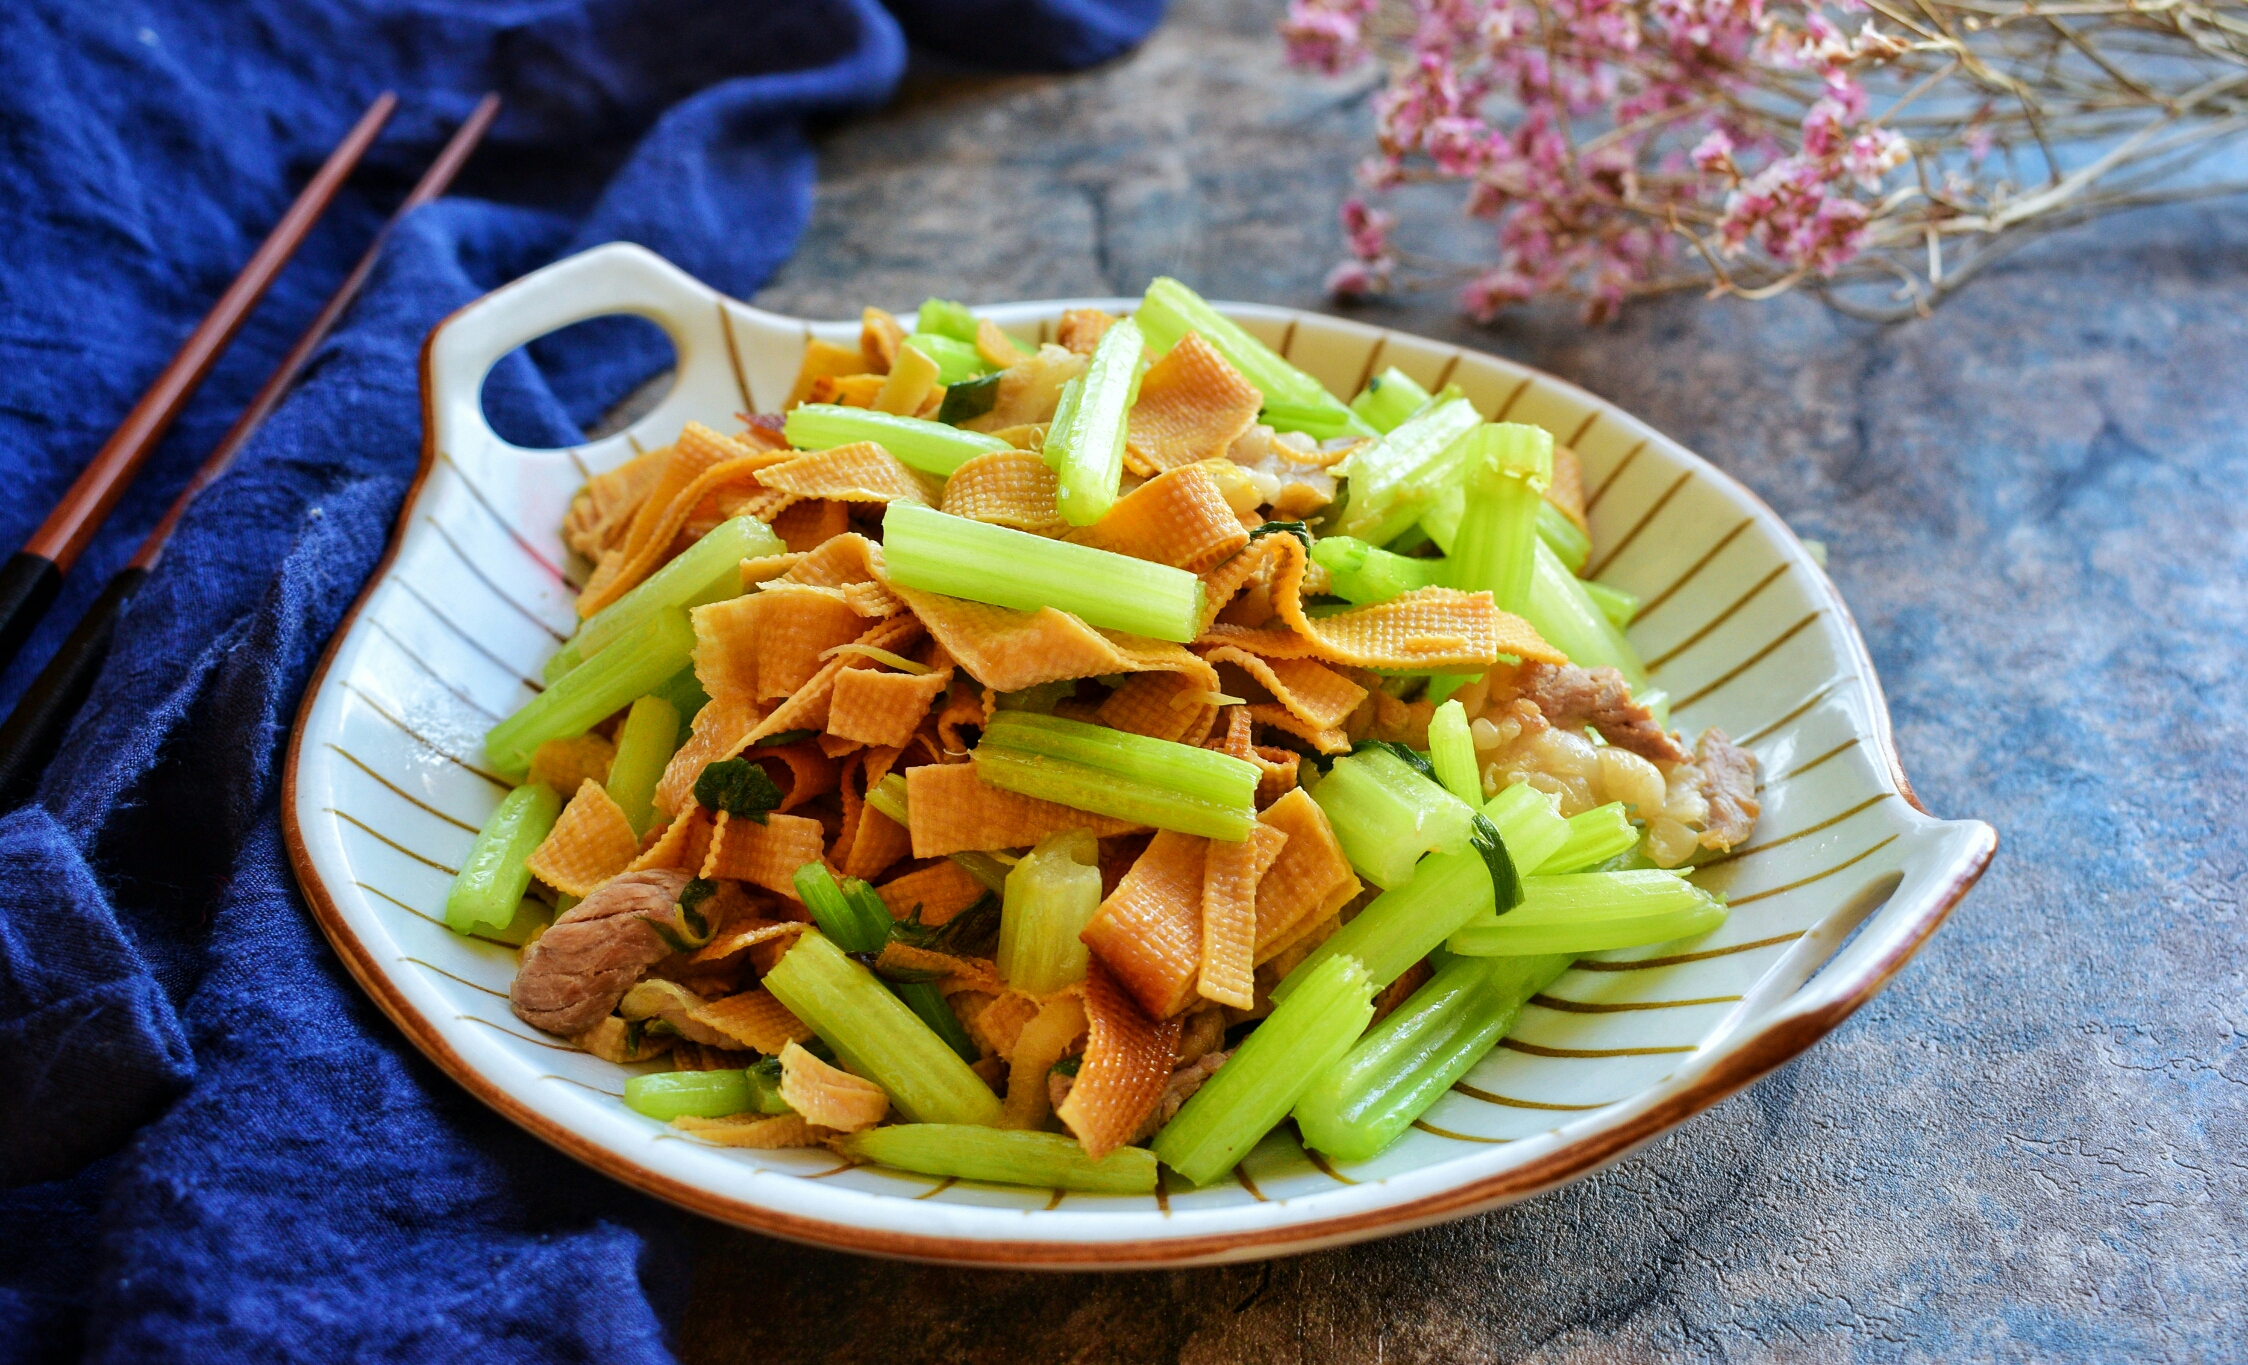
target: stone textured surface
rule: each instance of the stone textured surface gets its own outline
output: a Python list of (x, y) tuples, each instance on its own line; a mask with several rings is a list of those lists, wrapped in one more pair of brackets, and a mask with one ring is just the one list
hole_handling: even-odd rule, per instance
[[(708, 1227), (681, 1349), (693, 1361), (1106, 1361), (2243, 1359), (2248, 1340), (2248, 929), (2241, 917), (2248, 657), (2248, 221), (2237, 204), (2119, 221), (2056, 240), (1997, 269), (1931, 321), (1881, 331), (1834, 317), (1806, 298), (1761, 305), (1668, 300), (1593, 332), (1558, 314), (1471, 328), (1436, 294), (1385, 304), (1365, 316), (1539, 364), (1619, 402), (1741, 476), (1806, 535), (1824, 539), (1889, 690), (1907, 767), (1931, 810), (1989, 818), (2004, 843), (1984, 884), (1888, 992), (1804, 1058), (1611, 1171), (1506, 1211), (1332, 1254), (1212, 1271), (1065, 1278), (876, 1264)], [(1072, 79), (925, 80), (889, 114), (839, 129), (825, 142), (818, 217), (803, 250), (761, 301), (788, 310), (847, 316), (863, 302), (1130, 292), (1165, 271), (1215, 295), (1320, 307), (1319, 280), (1340, 249), (1332, 208), (1366, 131), (1364, 85), (1334, 87), (1280, 71), (1271, 4), (1184, 0), (1144, 52)]]

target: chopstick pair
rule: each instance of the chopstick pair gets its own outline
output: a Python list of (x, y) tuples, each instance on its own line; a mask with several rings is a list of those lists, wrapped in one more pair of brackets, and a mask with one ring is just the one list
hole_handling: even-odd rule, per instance
[[(368, 109), (323, 164), (236, 278), (24, 548), (0, 568), (0, 667), (13, 657), (59, 591), (60, 582), (241, 325), (302, 242), (397, 106), (396, 96), (386, 91)], [(393, 228), (407, 212), (442, 196), (498, 115), (500, 97), (489, 93), (480, 100), (147, 536), (125, 568), (117, 573), (21, 698), (0, 730), (0, 810), (11, 809), (27, 798), (108, 655), (116, 622), (154, 566), (187, 507), (218, 476), (279, 403), (369, 277)]]

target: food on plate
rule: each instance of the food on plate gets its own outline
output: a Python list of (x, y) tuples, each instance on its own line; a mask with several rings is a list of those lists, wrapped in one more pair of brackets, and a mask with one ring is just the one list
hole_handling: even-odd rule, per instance
[(1623, 631), (1638, 602), (1580, 574), (1592, 547), (1576, 456), (1540, 427), (1490, 421), (1452, 387), (1433, 393), (1391, 368), (1345, 403), (1174, 280), (1156, 280), (1131, 317), (1073, 309), (1042, 346), (937, 299), (907, 323), (869, 308), (856, 347), (812, 339), (786, 409), (723, 431), (690, 422), (673, 443), (590, 478), (560, 528), (586, 567), (577, 630), (547, 664), (544, 690), (486, 736), (488, 762), (516, 785), (479, 835), (445, 906), (451, 928), (521, 949), (510, 1001), (523, 1021), (639, 1072), (624, 1087), (629, 1108), (717, 1146), (814, 1146), (932, 1176), (1117, 1194), (1220, 1179), (1291, 1116), (1308, 1147), (1340, 1160), (1373, 1158), (1506, 1036), (1526, 1002), (1584, 953), (1694, 938), (1724, 922), (1726, 905), (1686, 877), (1695, 861), (1746, 841), (1758, 819), (1756, 761), (1717, 730), (1682, 737)]

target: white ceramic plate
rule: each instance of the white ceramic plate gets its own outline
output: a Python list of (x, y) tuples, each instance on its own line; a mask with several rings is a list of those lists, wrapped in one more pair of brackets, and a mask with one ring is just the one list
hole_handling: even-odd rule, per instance
[[(1595, 1170), (1798, 1054), (1883, 987), (1972, 885), (1996, 845), (1989, 825), (1933, 819), (1916, 805), (1893, 751), (1883, 697), (1846, 607), (1805, 548), (1755, 496), (1701, 459), (1591, 394), (1505, 360), (1335, 318), (1271, 307), (1224, 304), (1224, 311), (1342, 395), (1391, 364), (1432, 388), (1456, 381), (1487, 415), (1544, 425), (1585, 461), (1600, 577), (1646, 600), (1631, 633), (1688, 736), (1716, 724), (1755, 751), (1767, 780), (1753, 843), (1696, 878), (1732, 899), (1729, 922), (1704, 940), (1584, 961), (1526, 1009), (1516, 1032), (1388, 1151), (1368, 1164), (1336, 1166), (1306, 1153), (1285, 1125), (1243, 1161), (1236, 1179), (1144, 1197), (1104, 1197), (945, 1181), (843, 1163), (825, 1151), (752, 1152), (707, 1146), (624, 1109), (621, 1069), (532, 1031), (507, 1008), (513, 952), (447, 932), (438, 918), (452, 871), (504, 789), (483, 770), (482, 732), (531, 696), (531, 679), (575, 620), (558, 523), (585, 477), (671, 439), (690, 418), (722, 428), (736, 412), (771, 409), (789, 388), (807, 336), (852, 341), (858, 323), (804, 323), (726, 299), (643, 249), (617, 243), (554, 264), (465, 307), (434, 330), (423, 353), (426, 452), (388, 556), (332, 644), (305, 698), (289, 756), (284, 813), (294, 864), (315, 915), (356, 978), (413, 1041), (462, 1085), (531, 1132), (615, 1178), (702, 1213), (762, 1232), (864, 1252), (970, 1263), (1076, 1267), (1253, 1259), (1401, 1231), (1507, 1203)], [(677, 384), (629, 430), (571, 450), (521, 450), (487, 427), (478, 395), (494, 361), (548, 331), (609, 312), (639, 314), (664, 327), (678, 350)], [(1045, 337), (1068, 300), (981, 309), (1010, 330)]]

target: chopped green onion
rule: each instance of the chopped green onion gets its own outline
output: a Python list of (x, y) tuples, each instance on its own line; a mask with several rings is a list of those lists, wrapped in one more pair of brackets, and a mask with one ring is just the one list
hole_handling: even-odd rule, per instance
[(1661, 943), (1701, 935), (1723, 923), (1728, 912), (1724, 904), (1676, 874), (1658, 869), (1528, 877), (1524, 903), (1505, 914), (1478, 919), (1451, 935), (1445, 947), (1462, 956), (1519, 956), (1558, 953), (1573, 954)]
[(650, 694), (688, 664), (696, 639), (685, 610), (668, 606), (571, 671), (486, 734), (485, 753), (501, 777), (519, 780), (528, 773), (531, 754), (545, 741), (576, 737), (639, 697)]
[(448, 926), (462, 935), (507, 926), (515, 919), (532, 877), (524, 862), (546, 838), (560, 814), (562, 800), (550, 787), (534, 783), (517, 787), (506, 795), (488, 818), (453, 881), (446, 900), (445, 916)]
[(1386, 433), (1402, 423), (1428, 402), (1430, 395), (1416, 382), (1393, 366), (1370, 380), (1365, 388), (1350, 404), (1351, 409), (1379, 433)]
[(1348, 482), (1348, 497), (1334, 532), (1378, 544), (1387, 543), (1409, 529), (1421, 517), (1441, 491), (1457, 483), (1473, 444), (1466, 439), (1484, 424), (1473, 405), (1463, 398), (1448, 401), (1402, 424), (1376, 442), (1355, 452), (1343, 466)]
[(893, 920), (883, 903), (876, 897), (871, 910), (856, 897), (849, 896), (824, 864), (810, 861), (798, 869), (792, 879), (798, 895), (823, 933), (847, 953), (875, 953), (888, 941)]
[(1440, 785), (1469, 805), (1480, 805), (1484, 799), (1472, 735), (1463, 705), (1458, 700), (1446, 700), (1436, 708), (1429, 725), (1429, 757)]
[(1204, 597), (1202, 580), (1183, 569), (947, 514), (914, 504), (891, 503), (884, 516), (884, 549), (890, 580), (900, 585), (1029, 612), (1050, 606), (1073, 614), (1093, 626), (1183, 643), (1193, 640), (1199, 629)]
[(1569, 572), (1552, 550), (1541, 541), (1536, 549), (1536, 562), (1530, 592), (1521, 613), (1546, 641), (1565, 653), (1572, 662), (1586, 668), (1612, 667), (1618, 669), (1635, 695), (1648, 686), (1648, 675), (1635, 649), (1585, 590), (1585, 583)]
[(1421, 587), (1446, 583), (1449, 569), (1446, 560), (1418, 558), (1395, 553), (1349, 536), (1333, 535), (1316, 539), (1311, 558), (1329, 571), (1333, 593), (1356, 605), (1378, 603)]
[(696, 803), (713, 812), (723, 811), (737, 818), (746, 818), (760, 825), (766, 824), (770, 813), (781, 805), (785, 796), (762, 765), (748, 758), (737, 757), (707, 764), (692, 785)]
[(1589, 557), (1591, 548), (1590, 537), (1568, 515), (1549, 501), (1541, 503), (1538, 514), (1538, 533), (1572, 575), (1580, 573)]
[(1079, 936), (1099, 908), (1102, 887), (1096, 841), (1088, 829), (1075, 829), (1043, 838), (1007, 875), (996, 964), (1001, 980), (1029, 995), (1044, 996), (1086, 979), (1090, 954)]
[(954, 426), (987, 413), (995, 406), (1001, 381), (999, 373), (995, 373), (948, 386), (935, 420), (941, 424)]
[(1326, 940), (1272, 990), (1275, 1002), (1291, 999), (1318, 965), (1340, 955), (1361, 963), (1377, 989), (1386, 986), (1477, 916), (1488, 918), (1494, 906), (1492, 873), (1479, 852), (1473, 848), (1457, 854), (1432, 854), (1422, 859), (1413, 878), (1379, 896)]
[(622, 809), (636, 836), (645, 834), (653, 819), (653, 793), (679, 742), (680, 718), (678, 709), (659, 695), (649, 695), (634, 701), (618, 734), (616, 749), (605, 786), (608, 795)]
[(1529, 591), (1535, 565), (1537, 509), (1545, 504), (1541, 493), (1551, 478), (1553, 441), (1544, 429), (1519, 423), (1488, 424), (1478, 430), (1464, 470), (1464, 512), (1448, 561), (1451, 585), (1464, 591), (1490, 591), (1498, 609), (1519, 614)]
[(1231, 1170), (1295, 1105), (1314, 1078), (1343, 1056), (1371, 1020), (1376, 983), (1356, 958), (1338, 954), (1294, 975), (1301, 985), (1260, 1024), (1155, 1137), (1152, 1147), (1163, 1162), (1197, 1185), (1207, 1185)]
[[(1134, 316), (1147, 339), (1151, 353), (1165, 353), (1190, 331), (1197, 333), (1261, 393), (1268, 413), (1287, 421), (1313, 414), (1324, 424), (1335, 424), (1354, 434), (1371, 436), (1377, 433), (1316, 380), (1287, 361), (1216, 310), (1192, 290), (1175, 279), (1159, 277), (1150, 283)], [(1278, 421), (1271, 423), (1283, 431), (1299, 429)]]
[(1597, 865), (1630, 850), (1638, 844), (1639, 832), (1631, 823), (1621, 802), (1612, 802), (1569, 818), (1567, 838), (1553, 853), (1535, 867), (1536, 875), (1549, 876), (1578, 872)]
[(866, 792), (866, 803), (900, 826), (910, 826), (906, 781), (902, 774), (891, 773)]
[(1568, 839), (1571, 823), (1559, 814), (1553, 797), (1526, 783), (1517, 783), (1500, 791), (1482, 806), (1482, 813), (1496, 827), (1517, 869), (1540, 869)]
[(1011, 865), (988, 852), (963, 849), (948, 856), (993, 894), (1003, 896), (1007, 878), (1011, 871)]
[(884, 1087), (898, 1113), (911, 1122), (996, 1125), (1002, 1116), (998, 1099), (955, 1052), (866, 968), (855, 962), (820, 932), (805, 932), (762, 981), (785, 1006), (824, 1040), (848, 1069)]
[(1306, 1145), (1343, 1161), (1366, 1161), (1384, 1150), (1512, 1029), (1526, 1001), (1570, 968), (1572, 954), (1536, 957), (1459, 959), (1449, 963), (1315, 1079), (1293, 1110)]
[(1082, 373), (1065, 384), (1042, 448), (1044, 458), (1058, 478), (1057, 505), (1064, 519), (1074, 526), (1088, 526), (1101, 519), (1115, 503), (1122, 472), (1128, 411), (1137, 393), (1144, 339), (1138, 326), (1127, 318), (1107, 328)]
[(1583, 589), (1611, 624), (1619, 631), (1626, 629), (1641, 607), (1641, 600), (1636, 594), (1592, 580), (1580, 580)]
[(1522, 900), (1521, 878), (1511, 854), (1495, 825), (1479, 811), (1474, 818), (1470, 839), (1471, 846), (1481, 857), (1492, 883), (1495, 909), (1510, 909)]
[(993, 786), (1116, 818), (1236, 842), (1246, 838), (1256, 818), (1254, 795), (1259, 773), (1253, 764), (1215, 751), (1081, 722), (1024, 712), (995, 712), (973, 753), (979, 777)]
[(973, 345), (977, 332), (977, 319), (969, 308), (960, 303), (931, 297), (921, 304), (916, 317), (916, 336), (924, 338), (930, 335), (944, 336)]
[(783, 434), (792, 446), (802, 450), (821, 450), (859, 442), (874, 442), (909, 467), (944, 478), (970, 459), (1013, 448), (997, 437), (919, 418), (837, 405), (802, 404), (788, 412)]
[(1424, 852), (1464, 850), (1475, 810), (1386, 750), (1365, 746), (1352, 754), (1337, 758), (1311, 794), (1325, 813), (1348, 860), (1368, 880), (1380, 887), (1395, 887), (1414, 876), (1414, 866)]
[(1151, 1195), (1160, 1177), (1155, 1156), (1143, 1147), (1119, 1147), (1095, 1163), (1076, 1140), (1063, 1134), (947, 1124), (917, 1123), (870, 1128), (837, 1140), (836, 1146), (850, 1156), (919, 1174), (969, 1180), (1026, 1185), (1090, 1193)]

